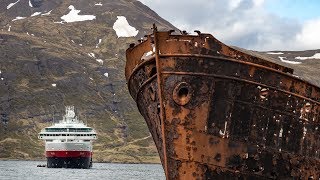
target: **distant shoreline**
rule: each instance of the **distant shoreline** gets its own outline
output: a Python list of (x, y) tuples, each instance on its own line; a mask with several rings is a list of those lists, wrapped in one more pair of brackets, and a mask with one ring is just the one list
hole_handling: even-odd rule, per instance
[[(158, 163), (144, 162), (119, 162), (103, 161), (93, 161), (93, 163), (101, 163), (116, 164), (153, 164), (157, 165), (162, 163)], [(4, 158), (0, 158), (0, 161), (46, 161), (46, 159), (12, 159)]]

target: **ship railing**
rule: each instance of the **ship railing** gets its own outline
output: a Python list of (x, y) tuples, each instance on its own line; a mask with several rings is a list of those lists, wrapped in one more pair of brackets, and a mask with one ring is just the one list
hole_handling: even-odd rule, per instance
[(95, 131), (93, 129), (89, 128), (47, 128), (43, 131), (48, 132), (91, 132), (95, 133)]
[(97, 135), (95, 131), (93, 130), (92, 130), (89, 132), (77, 132), (59, 131), (56, 129), (58, 131), (49, 132), (47, 131), (39, 133), (38, 138), (41, 139), (45, 140), (58, 139), (75, 139), (84, 140), (88, 139), (89, 140), (93, 140), (97, 139)]

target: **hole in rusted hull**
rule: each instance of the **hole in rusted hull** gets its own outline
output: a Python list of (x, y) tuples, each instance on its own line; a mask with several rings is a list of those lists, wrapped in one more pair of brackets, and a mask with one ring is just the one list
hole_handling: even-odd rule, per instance
[(177, 85), (176, 86), (173, 91), (173, 99), (178, 105), (182, 105), (182, 106), (187, 104), (190, 100), (192, 95), (192, 90), (191, 86), (187, 83), (186, 82), (182, 82)]
[(153, 67), (150, 72), (149, 77), (151, 77), (157, 73), (156, 67)]

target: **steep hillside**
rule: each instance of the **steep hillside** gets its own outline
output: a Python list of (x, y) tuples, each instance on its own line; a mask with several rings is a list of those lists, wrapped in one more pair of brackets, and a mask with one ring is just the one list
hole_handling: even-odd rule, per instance
[(37, 138), (37, 134), (42, 128), (51, 124), (53, 117), (63, 115), (65, 105), (74, 105), (77, 109), (80, 117), (97, 130), (99, 137), (98, 141), (94, 144), (95, 160), (117, 162), (158, 162), (157, 152), (144, 122), (127, 90), (124, 74), (125, 56), (125, 51), (130, 43), (135, 42), (146, 34), (151, 32), (151, 28), (154, 21), (162, 30), (175, 28), (137, 0), (102, 0), (98, 1), (78, 0), (19, 0), (2, 0), (0, 8), (0, 108), (1, 117), (0, 132), (0, 158), (28, 159), (43, 158), (44, 146)]
[(274, 62), (281, 64), (294, 69), (294, 74), (300, 78), (310, 82), (315, 85), (320, 86), (320, 49), (316, 50), (298, 51), (284, 51), (264, 52), (260, 54), (262, 54), (274, 58)]
[(294, 76), (295, 76), (306, 81), (318, 86), (320, 86), (320, 49), (316, 50), (296, 51), (279, 51), (261, 52), (253, 51), (240, 48), (236, 47), (234, 47), (234, 48), (244, 52), (247, 53), (251, 54), (255, 56), (260, 57), (272, 62), (294, 69)]

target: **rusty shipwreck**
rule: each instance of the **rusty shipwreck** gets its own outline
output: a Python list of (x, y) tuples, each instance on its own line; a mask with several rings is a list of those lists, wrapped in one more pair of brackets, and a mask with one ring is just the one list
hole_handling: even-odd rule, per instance
[(129, 90), (146, 122), (156, 144), (167, 179), (320, 179), (320, 173), (320, 92), (320, 88), (292, 75), (294, 70), (268, 61), (263, 58), (230, 47), (220, 42), (211, 35), (196, 31), (199, 35), (190, 35), (186, 34), (174, 35), (172, 31), (160, 32), (154, 26), (154, 32), (141, 41), (137, 45), (131, 44), (126, 53), (127, 60), (125, 73)]

